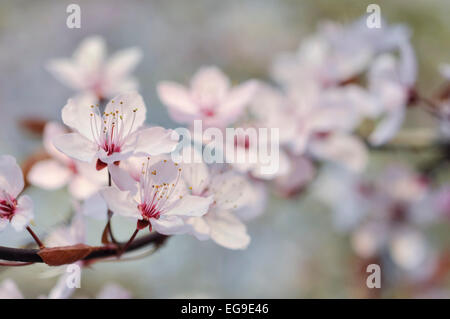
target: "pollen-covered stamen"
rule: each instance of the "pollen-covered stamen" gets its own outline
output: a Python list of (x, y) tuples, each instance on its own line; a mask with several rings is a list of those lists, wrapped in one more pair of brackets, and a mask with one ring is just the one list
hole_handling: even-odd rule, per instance
[[(120, 152), (123, 145), (126, 139), (131, 133), (133, 129), (138, 109), (136, 107), (133, 111), (132, 119), (126, 119), (123, 110), (123, 100), (118, 103), (120, 109), (115, 109), (108, 112), (104, 112), (101, 116), (99, 109), (99, 105), (91, 105), (90, 107), (92, 111), (90, 115), (90, 122), (92, 135), (95, 143), (101, 148), (105, 150), (108, 155), (111, 155), (116, 152)], [(125, 129), (125, 120), (131, 120), (131, 124), (129, 128)], [(110, 102), (114, 105), (114, 100)]]
[[(159, 175), (161, 172), (149, 166), (149, 158), (147, 164), (143, 163), (140, 181), (140, 187), (139, 191), (141, 204), (138, 207), (141, 212), (143, 218), (147, 220), (151, 218), (159, 219), (160, 215), (164, 213), (167, 206), (166, 204), (171, 201), (181, 176), (181, 168), (176, 168), (178, 172), (175, 181), (171, 183), (162, 181)], [(164, 160), (163, 165), (172, 165)], [(155, 183), (155, 179), (159, 181), (159, 183)]]

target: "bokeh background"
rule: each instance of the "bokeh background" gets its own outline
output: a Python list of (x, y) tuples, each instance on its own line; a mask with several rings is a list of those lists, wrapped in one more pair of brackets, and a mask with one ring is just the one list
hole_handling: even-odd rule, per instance
[[(0, 154), (10, 154), (22, 160), (41, 147), (41, 141), (17, 124), (25, 117), (59, 120), (61, 108), (73, 92), (62, 85), (45, 70), (45, 64), (50, 58), (70, 56), (84, 36), (101, 35), (106, 39), (109, 52), (137, 45), (143, 50), (144, 56), (135, 73), (140, 83), (140, 91), (148, 107), (148, 123), (177, 128), (156, 96), (156, 82), (163, 80), (187, 81), (201, 65), (218, 65), (236, 82), (255, 77), (267, 80), (270, 63), (279, 52), (296, 49), (302, 38), (315, 30), (317, 23), (326, 20), (350, 22), (365, 14), (367, 5), (375, 1), (269, 1), (265, 0), (227, 1), (76, 1), (81, 7), (82, 29), (67, 29), (66, 24), (66, 7), (74, 1), (34, 1), (2, 0), (0, 6)], [(312, 186), (297, 199), (285, 200), (271, 196), (266, 213), (248, 225), (252, 242), (246, 251), (229, 251), (210, 242), (201, 242), (189, 236), (176, 236), (154, 255), (142, 260), (117, 263), (99, 263), (83, 272), (82, 285), (74, 296), (94, 296), (106, 282), (117, 282), (138, 298), (207, 297), (226, 298), (308, 298), (313, 297), (342, 298), (371, 296), (365, 285), (366, 276), (350, 247), (346, 235), (337, 232), (333, 226), (328, 207), (315, 198)], [(406, 23), (413, 32), (413, 44), (419, 59), (419, 88), (424, 92), (435, 89), (441, 82), (437, 67), (439, 63), (450, 62), (450, 1), (404, 1), (376, 1), (381, 7), (383, 17), (392, 23)], [(70, 212), (70, 198), (65, 191), (48, 192), (31, 187), (27, 191), (36, 203), (35, 230), (44, 235), (56, 224), (65, 221)], [(47, 266), (35, 265), (30, 267), (0, 268), (0, 282), (8, 277), (14, 279), (26, 297), (32, 298), (47, 293), (57, 280), (49, 275)], [(393, 158), (412, 164), (418, 155), (394, 153), (388, 156), (373, 154), (370, 167), (376, 167)], [(0, 245), (19, 246), (27, 243), (27, 237), (10, 230), (0, 233)], [(432, 125), (432, 120), (413, 110), (408, 117), (405, 127), (426, 127)], [(399, 284), (387, 285), (382, 292), (385, 297), (414, 297)], [(98, 244), (103, 223), (92, 221), (89, 225), (89, 243)], [(118, 219), (113, 225), (121, 239), (129, 236), (130, 224)], [(450, 242), (444, 235), (444, 246)]]

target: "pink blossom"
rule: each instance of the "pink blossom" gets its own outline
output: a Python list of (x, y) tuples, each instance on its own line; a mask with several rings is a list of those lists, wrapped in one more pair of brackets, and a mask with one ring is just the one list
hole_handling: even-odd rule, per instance
[[(213, 199), (207, 213), (200, 217), (191, 217), (186, 221), (192, 228), (191, 233), (201, 240), (211, 239), (218, 244), (226, 248), (233, 249), (246, 249), (250, 242), (250, 238), (247, 232), (246, 227), (242, 220), (235, 215), (235, 212), (247, 205), (251, 203), (253, 187), (247, 179), (231, 170), (223, 171), (217, 167), (209, 168), (205, 163), (183, 163), (183, 177), (190, 190), (192, 195)], [(262, 197), (258, 199), (262, 202)]]
[(57, 149), (73, 159), (85, 162), (91, 162), (97, 159), (97, 169), (100, 169), (111, 163), (118, 162), (134, 155), (156, 155), (171, 152), (175, 147), (178, 141), (178, 136), (174, 131), (165, 129), (161, 127), (142, 128), (146, 115), (146, 108), (142, 97), (136, 92), (118, 95), (108, 103), (102, 115), (97, 104), (85, 105), (77, 104), (74, 100), (70, 99), (62, 111), (63, 122), (75, 132), (56, 137), (54, 143)]
[(236, 121), (255, 92), (256, 84), (254, 81), (248, 81), (235, 87), (231, 87), (228, 77), (220, 70), (216, 67), (203, 67), (195, 74), (191, 80), (189, 88), (173, 82), (161, 82), (158, 86), (157, 91), (160, 99), (167, 107), (172, 118), (179, 123), (191, 124), (195, 120), (203, 120), (204, 127), (216, 127), (223, 128)]
[(55, 59), (49, 62), (47, 68), (56, 78), (69, 87), (77, 91), (88, 92), (95, 94), (99, 99), (111, 97), (125, 91), (136, 90), (138, 87), (138, 83), (130, 74), (133, 70), (141, 58), (141, 52), (137, 47), (119, 51), (107, 60), (106, 57), (106, 46), (104, 40), (98, 36), (93, 36), (83, 40), (71, 58), (65, 58)]
[(111, 210), (116, 214), (138, 220), (138, 229), (149, 226), (150, 230), (154, 229), (158, 232), (164, 234), (179, 234), (189, 232), (189, 227), (185, 222), (188, 217), (200, 217), (206, 213), (213, 199), (187, 194), (187, 189), (181, 179), (181, 166), (169, 160), (163, 160), (151, 165), (149, 159), (140, 166), (139, 180), (134, 179), (121, 168), (114, 165), (109, 168), (114, 182), (117, 187), (107, 187), (100, 192)]
[(107, 182), (107, 171), (97, 171), (95, 162), (87, 163), (74, 160), (57, 150), (53, 144), (53, 139), (69, 132), (61, 125), (55, 122), (50, 122), (46, 124), (44, 131), (44, 145), (45, 149), (51, 158), (39, 162), (34, 165), (30, 171), (27, 177), (31, 184), (48, 190), (53, 190), (68, 185), (69, 192), (77, 199), (85, 199), (94, 194)]

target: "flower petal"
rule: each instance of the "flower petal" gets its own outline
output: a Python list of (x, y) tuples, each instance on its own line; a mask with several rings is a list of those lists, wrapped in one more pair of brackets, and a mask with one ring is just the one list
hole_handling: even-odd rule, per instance
[(191, 217), (186, 220), (186, 224), (190, 225), (192, 229), (189, 232), (190, 234), (195, 236), (198, 240), (206, 240), (210, 238), (210, 228), (208, 224), (205, 219), (206, 218), (200, 217)]
[(55, 160), (50, 159), (48, 160), (40, 161), (35, 164), (31, 169), (27, 177), (28, 181), (33, 185), (44, 189), (51, 190), (57, 189), (62, 187), (67, 184), (73, 175), (72, 171), (67, 167)]
[(106, 53), (106, 46), (105, 42), (103, 38), (99, 36), (92, 36), (84, 39), (80, 44), (73, 55), (74, 60), (78, 66), (84, 73), (86, 75), (91, 75), (100, 72)]
[(188, 233), (191, 229), (189, 225), (185, 223), (183, 219), (177, 216), (166, 216), (159, 219), (150, 218), (150, 222), (155, 231), (162, 234), (167, 235), (171, 235)]
[(101, 195), (105, 200), (109, 208), (116, 214), (121, 215), (125, 217), (135, 218), (139, 218), (141, 214), (140, 213), (137, 207), (138, 205), (130, 194), (129, 192), (123, 192), (113, 187), (106, 187), (100, 191)]
[(57, 136), (62, 135), (68, 133), (68, 132), (63, 125), (57, 122), (47, 122), (44, 129), (43, 137), (43, 141), (44, 147), (47, 153), (51, 156), (63, 163), (69, 164), (73, 161), (68, 157), (56, 149), (53, 143), (53, 139)]
[(136, 92), (129, 92), (129, 93), (117, 95), (108, 103), (105, 109), (105, 113), (115, 113), (119, 112), (118, 115), (119, 116), (118, 121), (121, 121), (120, 125), (121, 135), (125, 136), (134, 132), (143, 125), (146, 118), (146, 108), (145, 104), (141, 95)]
[(405, 110), (402, 108), (391, 112), (387, 114), (377, 126), (375, 130), (369, 137), (369, 142), (373, 145), (378, 146), (383, 144), (387, 142), (392, 139), (401, 127), (405, 116)]
[(349, 135), (336, 133), (323, 139), (315, 140), (310, 146), (310, 152), (315, 156), (321, 159), (330, 161), (338, 164), (354, 172), (360, 172), (365, 168), (368, 158), (367, 150), (364, 144), (356, 137)]
[(83, 74), (77, 65), (69, 59), (54, 59), (49, 62), (46, 67), (47, 69), (54, 77), (65, 85), (74, 90), (81, 90), (85, 88), (84, 78)]
[(178, 144), (179, 139), (179, 135), (174, 131), (169, 129), (165, 129), (161, 127), (154, 127), (148, 128), (136, 132), (137, 136), (137, 141), (135, 145), (134, 144), (136, 156), (153, 155), (158, 155), (172, 152)]
[(92, 142), (83, 136), (78, 133), (69, 133), (54, 138), (54, 144), (57, 149), (73, 159), (79, 160), (85, 162), (92, 162), (97, 152), (97, 146)]
[(230, 85), (228, 77), (218, 68), (214, 66), (200, 68), (196, 73), (191, 80), (191, 88), (192, 92), (201, 103), (206, 105), (211, 104), (215, 104), (221, 101), (225, 96), (228, 91)]
[(227, 124), (235, 121), (242, 113), (245, 107), (250, 101), (256, 92), (258, 85), (256, 81), (250, 80), (236, 87), (232, 88), (225, 99), (221, 104), (217, 111), (218, 111), (217, 116), (221, 119)]
[(198, 196), (188, 195), (184, 195), (181, 199), (176, 201), (173, 206), (167, 209), (169, 210), (163, 214), (166, 216), (186, 216), (199, 217), (203, 215), (208, 211), (209, 207), (213, 201), (213, 196), (207, 197), (208, 198)]
[(66, 105), (62, 108), (62, 119), (65, 124), (91, 141), (95, 141), (98, 134), (100, 135), (101, 119), (97, 110), (95, 109), (98, 102), (98, 99), (92, 94), (87, 93), (68, 100)]
[(24, 185), (23, 173), (21, 169), (18, 165), (15, 158), (8, 155), (4, 155), (0, 157), (0, 197), (2, 189), (4, 191), (14, 198), (16, 198), (23, 189)]
[(118, 81), (129, 74), (136, 66), (142, 58), (142, 51), (136, 47), (125, 49), (117, 52), (111, 57), (107, 63), (106, 68), (106, 77), (108, 82), (113, 82)]
[(28, 195), (24, 195), (19, 198), (17, 207), (14, 215), (11, 221), (11, 226), (17, 231), (22, 231), (27, 226), (34, 216), (33, 211), (33, 203), (31, 199)]
[(157, 87), (157, 92), (160, 99), (162, 103), (166, 105), (169, 109), (189, 116), (190, 119), (194, 119), (198, 112), (198, 106), (193, 102), (189, 91), (183, 86), (173, 82), (168, 82), (164, 81), (159, 83)]
[(250, 242), (250, 238), (247, 233), (246, 226), (236, 217), (231, 213), (226, 211), (222, 211), (207, 216), (207, 222), (210, 227), (210, 233), (211, 239), (220, 245), (226, 248), (231, 249), (246, 249)]
[(85, 199), (96, 193), (103, 185), (94, 182), (89, 176), (84, 176), (79, 174), (75, 176), (69, 184), (69, 191), (72, 196), (76, 199), (81, 200)]
[(122, 191), (130, 191), (131, 194), (136, 194), (138, 190), (138, 182), (124, 169), (114, 164), (110, 164), (109, 166), (108, 164), (108, 169), (111, 175), (113, 181), (116, 186)]

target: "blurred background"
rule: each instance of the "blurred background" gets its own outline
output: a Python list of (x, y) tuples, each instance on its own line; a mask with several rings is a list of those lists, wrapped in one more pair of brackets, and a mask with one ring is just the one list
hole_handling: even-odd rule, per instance
[[(218, 65), (235, 83), (254, 77), (267, 80), (272, 59), (280, 52), (295, 50), (302, 39), (315, 30), (318, 23), (325, 20), (351, 22), (363, 15), (371, 1), (271, 1), (264, 0), (228, 1), (75, 1), (81, 8), (81, 29), (67, 29), (66, 24), (66, 7), (74, 1), (24, 1), (3, 0), (0, 5), (0, 154), (11, 154), (20, 161), (42, 147), (40, 139), (17, 124), (25, 117), (60, 120), (60, 111), (73, 92), (54, 79), (45, 69), (45, 64), (52, 58), (70, 56), (83, 38), (92, 35), (102, 35), (106, 40), (109, 52), (133, 46), (141, 47), (144, 55), (134, 74), (140, 82), (140, 89), (148, 108), (147, 122), (174, 128), (178, 125), (171, 121), (164, 106), (159, 102), (155, 89), (157, 81), (172, 80), (185, 83), (201, 65)], [(288, 200), (271, 196), (265, 214), (247, 224), (252, 241), (248, 249), (243, 251), (230, 251), (211, 242), (201, 242), (190, 236), (176, 236), (154, 255), (141, 260), (116, 263), (100, 263), (83, 271), (82, 284), (74, 296), (94, 296), (105, 283), (116, 282), (128, 290), (136, 298), (210, 297), (215, 298), (333, 298), (369, 297), (374, 294), (366, 288), (365, 267), (351, 249), (347, 235), (339, 232), (332, 226), (331, 209), (314, 196), (313, 184), (300, 197)], [(413, 32), (412, 42), (419, 60), (419, 87), (423, 93), (435, 89), (442, 81), (437, 68), (439, 63), (450, 62), (450, 3), (446, 1), (378, 1), (384, 18), (391, 23), (406, 23)], [(35, 231), (44, 234), (66, 219), (70, 212), (70, 197), (64, 190), (49, 192), (31, 187), (27, 191), (36, 203)], [(27, 267), (0, 268), (0, 282), (8, 277), (14, 279), (25, 296), (31, 299), (47, 293), (57, 279), (45, 275), (49, 268), (40, 264)], [(386, 278), (379, 294), (384, 297), (417, 297), (423, 293), (405, 285), (401, 276), (394, 279)], [(372, 154), (369, 171), (393, 160), (413, 165), (419, 156), (414, 153)], [(1, 246), (19, 246), (28, 242), (26, 236), (8, 230), (0, 233)], [(431, 119), (413, 110), (408, 116), (405, 127), (427, 127), (434, 125)], [(103, 222), (91, 221), (89, 225), (89, 243), (98, 244)], [(442, 229), (432, 230), (432, 234), (441, 247), (449, 247), (448, 227)], [(113, 222), (119, 238), (129, 237), (130, 224), (119, 219)], [(448, 276), (439, 281), (438, 295), (450, 297), (450, 284)]]

